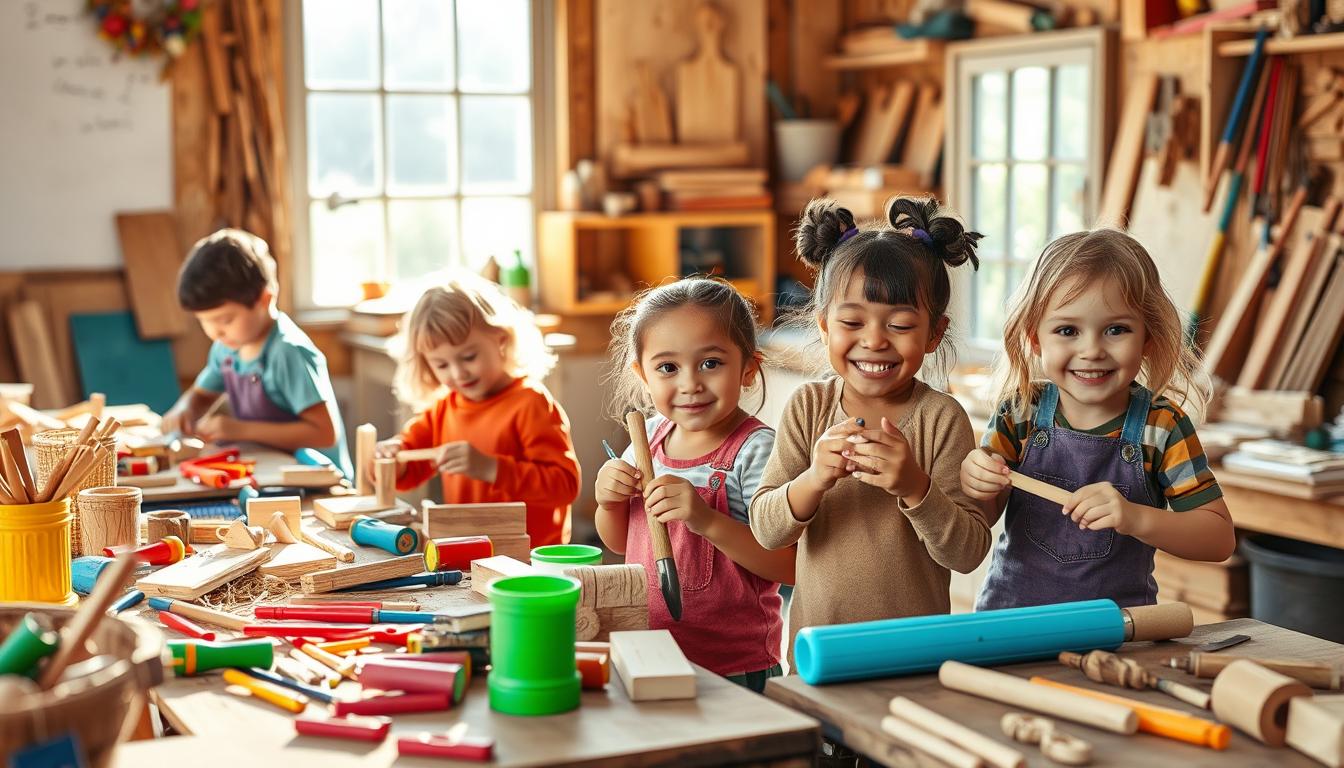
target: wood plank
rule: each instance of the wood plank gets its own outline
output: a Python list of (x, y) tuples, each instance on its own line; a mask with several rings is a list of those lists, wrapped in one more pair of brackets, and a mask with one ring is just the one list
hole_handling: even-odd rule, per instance
[[(556, 106), (555, 115), (557, 158), (562, 171), (573, 168), (579, 160), (594, 157), (596, 144), (595, 108), (594, 0), (561, 0), (555, 4), (556, 24)], [(558, 183), (563, 177), (563, 173), (556, 173)]]
[(934, 174), (942, 154), (945, 124), (944, 100), (940, 97), (938, 85), (924, 83), (921, 87), (900, 164), (920, 174), (921, 185), (927, 190), (934, 184)]
[(689, 662), (668, 630), (635, 630), (610, 633), (611, 653), (611, 664), (623, 683), (627, 696), (633, 701), (657, 701), (681, 699), (692, 699), (696, 697), (696, 675)]
[(866, 166), (886, 163), (900, 143), (909, 115), (910, 107), (915, 95), (915, 85), (906, 79), (893, 85), (890, 90), (870, 91), (870, 102), (865, 105), (865, 113), (859, 136), (854, 144), (853, 162)]
[(178, 226), (172, 212), (117, 213), (116, 220), (128, 288), (140, 338), (147, 339), (177, 336), (187, 330), (189, 319), (176, 302), (177, 274), (185, 255), (178, 237)]
[(274, 576), (290, 581), (296, 581), (306, 574), (331, 569), (337, 567), (337, 559), (329, 553), (308, 543), (299, 542), (284, 544), (277, 543), (266, 546), (272, 551), (272, 557), (258, 568), (260, 573)]
[(1147, 117), (1152, 111), (1159, 80), (1155, 74), (1142, 75), (1131, 87), (1121, 114), (1119, 128), (1112, 146), (1098, 213), (1098, 221), (1103, 224), (1122, 224), (1128, 215), (1133, 198), (1143, 155)]
[(415, 554), (394, 558), (338, 567), (303, 575), (301, 581), (303, 591), (308, 594), (322, 593), (382, 580), (397, 578), (419, 574), (425, 570), (423, 555)]
[(804, 117), (817, 118), (835, 118), (840, 86), (838, 74), (824, 66), (825, 58), (836, 49), (843, 22), (841, 0), (809, 0), (805, 7), (791, 3), (793, 10), (789, 18), (791, 41), (790, 71), (796, 105)]
[(302, 532), (301, 521), (301, 499), (297, 496), (273, 496), (247, 500), (246, 510), (247, 526), (268, 526), (273, 515), (278, 512), (284, 516), (287, 527), (294, 536), (300, 536)]
[(1324, 290), (1333, 270), (1336, 256), (1344, 242), (1344, 238), (1337, 229), (1326, 237), (1323, 248), (1309, 266), (1296, 300), (1290, 309), (1288, 318), (1272, 356), (1266, 383), (1268, 389), (1285, 389), (1284, 378), (1290, 365), (1305, 353), (1305, 335), (1313, 318), (1318, 312)]
[[(1328, 53), (1344, 50), (1344, 33), (1335, 33), (1302, 35), (1290, 38), (1272, 37), (1265, 44), (1265, 53), (1270, 55), (1283, 54)], [(1237, 41), (1221, 43), (1217, 48), (1218, 55), (1224, 57), (1242, 57), (1250, 55), (1253, 48), (1253, 40)]]
[(228, 55), (223, 42), (222, 33), (221, 5), (217, 3), (206, 4), (202, 11), (201, 24), (201, 38), (208, 79), (208, 93), (218, 114), (229, 114), (231, 107), (228, 69), (227, 65)]
[(361, 515), (369, 515), (397, 510), (410, 514), (414, 511), (404, 502), (395, 498), (391, 505), (379, 502), (376, 495), (369, 496), (339, 496), (317, 499), (313, 502), (314, 517), (330, 527), (338, 529), (345, 529), (349, 527), (353, 519)]
[(1319, 389), (1332, 358), (1339, 350), (1341, 341), (1344, 337), (1344, 257), (1336, 259), (1333, 273), (1325, 291), (1319, 312), (1312, 320), (1308, 342), (1300, 355), (1297, 367), (1291, 371), (1291, 377), (1284, 385), (1305, 391), (1314, 392)]
[(23, 380), (33, 385), (32, 404), (38, 408), (57, 408), (66, 406), (76, 399), (70, 386), (70, 378), (62, 375), (57, 360), (55, 344), (41, 306), (36, 301), (23, 301), (11, 306), (8, 313), (9, 326), (19, 372)]
[(148, 596), (160, 596), (186, 600), (193, 600), (230, 581), (253, 571), (272, 556), (272, 551), (264, 547), (253, 550), (232, 549), (223, 543), (204, 549), (178, 563), (168, 566), (137, 581), (136, 586)]
[(619, 144), (610, 150), (612, 175), (618, 178), (644, 175), (653, 171), (678, 168), (721, 167), (743, 166), (749, 162), (749, 148), (745, 142), (722, 144), (700, 145), (689, 144), (643, 145)]
[(470, 504), (435, 504), (427, 499), (422, 506), (421, 530), (428, 538), (437, 538), (479, 535), (517, 536), (526, 534), (526, 505), (521, 502)]

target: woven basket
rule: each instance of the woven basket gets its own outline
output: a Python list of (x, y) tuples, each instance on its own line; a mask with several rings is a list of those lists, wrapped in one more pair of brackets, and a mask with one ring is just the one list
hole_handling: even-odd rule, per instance
[[(87, 488), (116, 485), (116, 464), (115, 437), (107, 437), (100, 443), (107, 451), (103, 459), (97, 463), (81, 483), (70, 491), (72, 520), (71, 525), (71, 557), (78, 557), (84, 555), (81, 532), (78, 492)], [(73, 429), (60, 429), (41, 432), (34, 435), (32, 442), (37, 460), (37, 482), (44, 487), (49, 477), (75, 443), (80, 433)], [(86, 554), (102, 554), (98, 551)]]
[[(21, 748), (45, 742), (73, 730), (91, 768), (101, 768), (109, 763), (114, 747), (134, 729), (148, 690), (162, 683), (164, 676), (163, 635), (148, 624), (105, 619), (91, 637), (99, 653), (116, 657), (111, 664), (87, 675), (67, 680), (47, 691), (0, 698), (0, 755), (10, 755)], [(59, 629), (73, 617), (75, 611), (37, 604), (11, 603), (0, 608), (0, 636), (7, 635), (28, 612), (46, 615), (54, 629)]]

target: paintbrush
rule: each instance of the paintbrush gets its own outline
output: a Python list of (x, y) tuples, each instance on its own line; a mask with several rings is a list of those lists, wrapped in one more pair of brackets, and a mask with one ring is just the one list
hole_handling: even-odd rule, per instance
[[(679, 621), (682, 613), (682, 596), (673, 552), (665, 524), (657, 520), (646, 508), (646, 518), (656, 564), (660, 589), (672, 619)], [(640, 472), (641, 492), (645, 492), (654, 475), (652, 460), (643, 414), (635, 409), (626, 413), (626, 423), (630, 436), (637, 468)]]

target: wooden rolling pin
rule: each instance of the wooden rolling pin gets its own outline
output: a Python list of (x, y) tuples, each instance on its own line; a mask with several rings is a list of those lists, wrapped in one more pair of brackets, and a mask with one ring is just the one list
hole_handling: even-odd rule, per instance
[(1175, 669), (1186, 671), (1200, 678), (1214, 678), (1231, 663), (1241, 660), (1251, 660), (1263, 667), (1294, 679), (1316, 689), (1325, 690), (1341, 690), (1341, 672), (1338, 666), (1325, 662), (1313, 662), (1289, 660), (1263, 659), (1240, 656), (1191, 651), (1187, 657), (1176, 657), (1169, 660), (1168, 665)]
[[(665, 525), (648, 512), (646, 506), (646, 517), (661, 590), (672, 619), (679, 621), (682, 613), (681, 589), (671, 544)], [(641, 492), (645, 492), (649, 484), (655, 477), (643, 414), (636, 410), (626, 413), (626, 423), (637, 468), (640, 472)]]

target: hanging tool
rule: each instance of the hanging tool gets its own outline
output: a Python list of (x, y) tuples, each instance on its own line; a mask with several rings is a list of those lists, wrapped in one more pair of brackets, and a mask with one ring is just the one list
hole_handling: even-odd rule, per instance
[[(679, 621), (682, 614), (682, 595), (672, 547), (665, 524), (657, 520), (645, 507), (646, 519), (656, 565), (660, 589), (672, 619)], [(630, 436), (637, 468), (640, 472), (641, 492), (645, 492), (654, 478), (653, 464), (643, 414), (635, 409), (626, 413), (626, 423)]]

